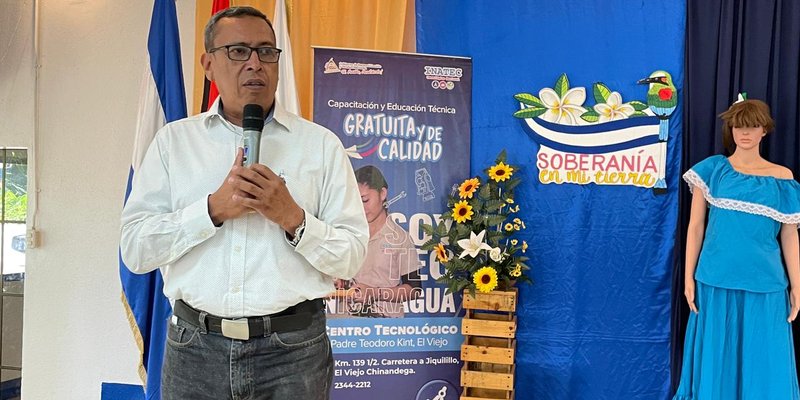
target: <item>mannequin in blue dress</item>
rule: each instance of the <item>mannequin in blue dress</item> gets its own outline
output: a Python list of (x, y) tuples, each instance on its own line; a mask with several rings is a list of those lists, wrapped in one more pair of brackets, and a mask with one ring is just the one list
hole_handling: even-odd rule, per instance
[(692, 198), (685, 256), (685, 295), (691, 311), (686, 333), (681, 378), (674, 400), (800, 399), (793, 348), (791, 326), (800, 309), (800, 254), (797, 225), (800, 220), (800, 187), (788, 168), (769, 162), (760, 155), (759, 144), (774, 127), (768, 106), (760, 100), (743, 100), (735, 103), (720, 116), (723, 121), (723, 142), (733, 154), (728, 158), (718, 155), (706, 158), (683, 175), (692, 190)]

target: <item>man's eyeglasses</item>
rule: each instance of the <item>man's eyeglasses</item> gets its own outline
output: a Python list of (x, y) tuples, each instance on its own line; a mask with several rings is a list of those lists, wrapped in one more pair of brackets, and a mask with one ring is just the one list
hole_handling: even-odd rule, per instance
[(229, 59), (235, 61), (245, 61), (249, 60), (253, 51), (255, 51), (260, 61), (266, 63), (274, 63), (278, 62), (282, 50), (274, 47), (252, 47), (241, 45), (226, 45), (213, 48), (208, 50), (207, 53), (211, 53), (224, 48), (226, 51)]

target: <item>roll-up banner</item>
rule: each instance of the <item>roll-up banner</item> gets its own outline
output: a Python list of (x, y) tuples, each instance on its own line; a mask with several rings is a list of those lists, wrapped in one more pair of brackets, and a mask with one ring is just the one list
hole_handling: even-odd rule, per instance
[(370, 238), (365, 262), (356, 276), (349, 280), (335, 279), (335, 290), (327, 301), (328, 332), (332, 345), (335, 362), (332, 396), (334, 400), (356, 400), (380, 397), (391, 399), (450, 400), (459, 398), (459, 353), (462, 342), (460, 295), (446, 294), (444, 286), (435, 282), (444, 271), (434, 255), (419, 248), (427, 239), (421, 224), (436, 225), (446, 208), (446, 200), (456, 184), (469, 176), (472, 64), (469, 58), (326, 48), (314, 48), (314, 121), (328, 128), (339, 136), (352, 162), (370, 229)]

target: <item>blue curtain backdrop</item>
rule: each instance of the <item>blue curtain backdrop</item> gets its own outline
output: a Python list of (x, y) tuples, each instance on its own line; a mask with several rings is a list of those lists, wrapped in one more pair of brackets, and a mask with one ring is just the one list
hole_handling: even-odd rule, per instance
[[(670, 331), (672, 262), (678, 216), (677, 205), (680, 172), (685, 10), (685, 1), (651, 2), (614, 0), (530, 1), (497, 1), (416, 0), (417, 52), (472, 57), (474, 70), (471, 174), (476, 174), (492, 162), (501, 149), (507, 149), (509, 161), (522, 165), (524, 182), (518, 200), (528, 227), (525, 238), (530, 244), (533, 285), (520, 287), (516, 394), (519, 399), (670, 399)], [(671, 73), (679, 94), (678, 108), (672, 116), (667, 161), (667, 194), (655, 195), (652, 190), (625, 186), (540, 185), (535, 164), (538, 144), (530, 139), (513, 113), (519, 106), (512, 96), (521, 92), (537, 93), (541, 88), (552, 87), (559, 75), (567, 72), (571, 87), (584, 86), (590, 94), (592, 83), (599, 81), (622, 94), (624, 101), (645, 99), (647, 88), (635, 83), (660, 68)]]
[[(800, 174), (800, 70), (800, 2), (793, 0), (689, 0), (687, 4), (686, 61), (686, 85), (683, 152), (684, 170), (710, 155), (724, 153), (721, 135), (721, 122), (717, 115), (728, 108), (739, 92), (747, 92), (749, 98), (762, 100), (770, 105), (776, 125), (775, 131), (762, 142), (762, 156), (792, 169), (796, 179)], [(682, 346), (688, 311), (683, 294), (683, 254), (689, 215), (690, 194), (686, 185), (681, 185), (681, 218), (681, 232), (676, 247), (676, 256), (674, 302), (674, 330), (673, 382), (677, 385), (682, 357)], [(793, 325), (796, 354), (800, 349), (798, 323)]]

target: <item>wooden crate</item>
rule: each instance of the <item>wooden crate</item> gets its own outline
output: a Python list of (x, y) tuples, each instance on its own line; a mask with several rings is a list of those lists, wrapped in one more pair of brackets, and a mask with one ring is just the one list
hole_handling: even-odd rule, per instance
[(514, 366), (489, 363), (475, 363), (472, 365), (465, 365), (461, 371), (461, 380), (462, 386), (476, 388), (493, 389), (497, 390), (512, 391), (514, 387)]
[(462, 330), (465, 340), (461, 347), (461, 360), (465, 362), (461, 372), (461, 384), (463, 388), (460, 400), (510, 400), (514, 398), (514, 359), (516, 348), (515, 338), (517, 321), (514, 313), (516, 308), (517, 290), (510, 291), (495, 291), (488, 293), (477, 293), (474, 298), (468, 293), (464, 293), (463, 307), (467, 310), (462, 322)]
[(513, 312), (516, 310), (517, 296), (518, 292), (515, 287), (511, 290), (507, 291), (492, 291), (488, 293), (484, 293), (476, 292), (475, 297), (464, 291), (462, 306), (466, 309), (472, 309)]
[(514, 392), (512, 391), (496, 390), (464, 387), (459, 400), (514, 400)]
[(516, 339), (507, 339), (476, 336), (466, 336), (464, 342), (461, 347), (461, 360), (467, 362), (487, 362), (501, 364), (513, 364), (515, 355), (516, 343)]
[(489, 337), (510, 338), (515, 337), (517, 323), (516, 316), (511, 314), (505, 315), (483, 313), (468, 309), (462, 321), (462, 335), (468, 335)]

